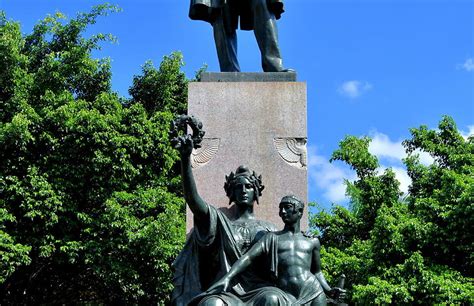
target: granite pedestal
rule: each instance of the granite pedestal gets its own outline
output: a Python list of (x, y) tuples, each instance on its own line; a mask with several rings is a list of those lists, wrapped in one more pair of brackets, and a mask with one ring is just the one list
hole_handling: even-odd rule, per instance
[[(283, 229), (283, 223), (278, 214), (278, 204), (283, 196), (293, 194), (307, 202), (307, 179), (306, 156), (307, 122), (307, 110), (306, 83), (296, 82), (296, 73), (206, 73), (201, 76), (201, 81), (189, 83), (188, 106), (188, 114), (196, 116), (202, 121), (206, 133), (202, 148), (192, 154), (194, 173), (198, 190), (202, 198), (207, 202), (221, 209), (232, 218), (232, 209), (228, 204), (228, 199), (223, 188), (226, 176), (240, 165), (245, 165), (262, 176), (265, 187), (259, 205), (255, 204), (254, 212), (257, 218), (270, 221)], [(187, 232), (192, 228), (192, 215), (188, 208), (187, 217)], [(302, 220), (302, 229), (307, 230), (307, 208)]]

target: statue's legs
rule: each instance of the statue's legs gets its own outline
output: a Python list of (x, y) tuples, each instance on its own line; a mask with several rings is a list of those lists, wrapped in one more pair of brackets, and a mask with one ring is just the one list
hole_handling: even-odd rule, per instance
[(265, 72), (278, 72), (284, 70), (282, 63), (282, 59), (278, 43), (278, 31), (275, 16), (269, 11), (265, 0), (252, 0), (252, 7), (254, 14), (254, 31), (257, 42), (261, 52), (262, 60), (262, 67)]
[(221, 15), (213, 22), (213, 26), (214, 38), (216, 46), (219, 62), (221, 72), (240, 72), (240, 68), (237, 57), (237, 34), (235, 29), (230, 30), (225, 26), (223, 14), (219, 14)]
[(253, 305), (258, 306), (284, 306), (288, 305), (287, 301), (284, 296), (284, 292), (279, 292), (275, 290), (271, 290), (273, 291), (267, 291), (262, 294), (258, 295), (256, 299), (253, 301)]
[(227, 304), (221, 299), (217, 297), (210, 297), (201, 301), (198, 305), (199, 306), (226, 306)]
[(326, 306), (327, 304), (327, 298), (325, 294), (320, 294), (318, 297), (311, 302), (310, 306)]

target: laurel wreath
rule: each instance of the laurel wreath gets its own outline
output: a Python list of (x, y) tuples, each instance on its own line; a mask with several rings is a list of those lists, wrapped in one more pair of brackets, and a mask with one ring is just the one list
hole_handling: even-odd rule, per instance
[(178, 115), (176, 119), (172, 121), (170, 130), (169, 134), (171, 143), (177, 148), (180, 144), (180, 138), (186, 137), (187, 129), (188, 125), (191, 128), (192, 132), (191, 138), (193, 142), (194, 149), (200, 148), (205, 132), (202, 128), (203, 126), (202, 122), (193, 116), (185, 115)]

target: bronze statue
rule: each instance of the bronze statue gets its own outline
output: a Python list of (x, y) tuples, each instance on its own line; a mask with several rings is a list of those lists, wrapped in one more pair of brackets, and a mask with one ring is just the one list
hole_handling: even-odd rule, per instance
[[(190, 156), (192, 149), (198, 147), (204, 133), (201, 129), (202, 125), (194, 117), (182, 116), (175, 121), (171, 135), (176, 146), (180, 152), (183, 187), (186, 201), (194, 216), (194, 228), (189, 237), (184, 248), (173, 265), (175, 271), (173, 281), (175, 287), (172, 296), (172, 305), (188, 305), (192, 299), (206, 291), (213, 283), (228, 272), (233, 263), (249, 250), (251, 246), (269, 231), (276, 230), (274, 225), (255, 218), (253, 208), (258, 201), (264, 188), (261, 177), (250, 171), (247, 167), (241, 166), (233, 173), (226, 177), (225, 190), (231, 203), (235, 203), (237, 213), (234, 219), (229, 218), (213, 206), (205, 202), (198, 193), (193, 176), (190, 161)], [(221, 294), (208, 296), (202, 295), (194, 302), (200, 305), (221, 305), (225, 302), (229, 305), (241, 305), (245, 303), (252, 303), (256, 305), (264, 305), (272, 295), (267, 293), (279, 288), (272, 288), (270, 283), (260, 271), (254, 269), (243, 272), (235, 279), (234, 286)], [(182, 131), (187, 124), (193, 129), (193, 135), (187, 135)]]
[(240, 17), (240, 28), (243, 30), (253, 30), (261, 53), (262, 65), (263, 71), (268, 72), (279, 72), (292, 71), (283, 68), (281, 55), (278, 43), (278, 33), (276, 21), (284, 11), (283, 4), (283, 0), (191, 0), (189, 15), (191, 19), (207, 21), (212, 25), (221, 72), (239, 72), (240, 69), (237, 57), (237, 36), (236, 31), (238, 27)]
[(321, 271), (320, 252), (320, 244), (318, 238), (309, 236), (300, 232), (300, 220), (303, 214), (304, 203), (295, 196), (284, 196), (279, 206), (279, 214), (285, 224), (283, 231), (268, 233), (261, 239), (245, 254), (234, 264), (229, 272), (207, 290), (207, 294), (215, 294), (229, 290), (234, 279), (262, 257), (266, 265), (267, 273), (271, 273), (275, 286), (282, 290), (273, 291), (273, 301), (271, 305), (309, 305), (314, 306), (327, 304), (326, 291), (331, 298), (336, 300), (344, 298), (345, 290), (337, 287), (330, 288)]

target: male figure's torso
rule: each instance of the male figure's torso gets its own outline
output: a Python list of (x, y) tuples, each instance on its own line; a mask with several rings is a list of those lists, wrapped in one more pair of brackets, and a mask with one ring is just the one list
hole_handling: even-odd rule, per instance
[(314, 281), (315, 277), (311, 270), (313, 251), (316, 246), (316, 241), (305, 236), (301, 233), (294, 234), (289, 232), (283, 233), (279, 232), (278, 235), (278, 277), (277, 286), (281, 289), (291, 294), (296, 298), (299, 298), (301, 291), (306, 283)]

